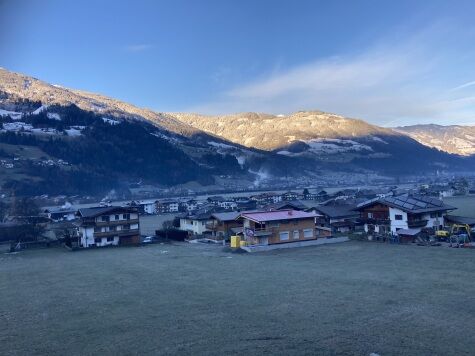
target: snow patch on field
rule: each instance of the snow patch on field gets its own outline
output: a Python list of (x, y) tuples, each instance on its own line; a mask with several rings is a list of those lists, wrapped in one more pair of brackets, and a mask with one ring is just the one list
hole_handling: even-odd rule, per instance
[[(372, 152), (373, 151), (371, 147), (367, 145), (357, 142), (353, 140), (345, 139), (313, 139), (304, 141), (310, 148), (306, 151), (311, 152), (317, 154), (335, 154), (368, 151)], [(282, 150), (277, 152), (277, 154), (288, 156), (296, 156), (302, 154), (303, 152), (294, 153), (287, 150)]]
[(67, 129), (65, 130), (68, 135), (68, 136), (72, 136), (75, 137), (80, 136), (82, 135), (81, 130), (74, 128), (70, 128), (72, 129)]
[(380, 142), (385, 144), (389, 144), (388, 143), (379, 137), (375, 136), (372, 136), (372, 139), (375, 141)]
[(233, 146), (222, 143), (214, 142), (212, 141), (208, 141), (208, 145), (215, 147), (222, 148), (234, 148)]
[(333, 154), (353, 152), (368, 151), (373, 151), (371, 147), (357, 142), (352, 140), (342, 139), (311, 139), (313, 140), (304, 141), (310, 146), (309, 150), (315, 153), (322, 153)]
[(102, 117), (102, 120), (106, 123), (110, 124), (111, 125), (116, 125), (120, 123), (119, 121), (104, 117)]
[(282, 151), (278, 151), (277, 154), (281, 155), (290, 156), (294, 156), (295, 154), (289, 151), (285, 150), (280, 150)]
[(0, 110), (0, 116), (10, 116), (12, 119), (17, 120), (21, 118), (22, 115), (23, 114), (19, 112), (9, 111), (1, 109)]
[(41, 106), (32, 112), (30, 113), (34, 115), (35, 115), (39, 114), (48, 108), (48, 105), (41, 105)]
[(3, 125), (3, 129), (6, 131), (11, 131), (16, 132), (22, 130), (27, 131), (31, 131), (33, 128), (33, 126), (24, 122), (13, 122), (11, 123), (4, 123)]
[(56, 113), (52, 113), (48, 112), (47, 115), (48, 118), (51, 119), (55, 120), (60, 121), (61, 119), (60, 115)]
[(31, 131), (32, 133), (39, 134), (57, 135), (60, 133), (55, 129), (51, 128), (32, 128)]

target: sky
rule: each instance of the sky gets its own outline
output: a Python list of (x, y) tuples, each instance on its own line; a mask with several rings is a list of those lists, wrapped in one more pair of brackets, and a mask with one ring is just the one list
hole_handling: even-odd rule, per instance
[(253, 111), (277, 114), (286, 114), (302, 110), (320, 110), (360, 119), (382, 126), (396, 126), (423, 123), (452, 124), (475, 124), (475, 1), (335, 0), (331, 1), (277, 0), (126, 1), (0, 0), (0, 66), (55, 84), (102, 94), (158, 111), (179, 111), (219, 114)]

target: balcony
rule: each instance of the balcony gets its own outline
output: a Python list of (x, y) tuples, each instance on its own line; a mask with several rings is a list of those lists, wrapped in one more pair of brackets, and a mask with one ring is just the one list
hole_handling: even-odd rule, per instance
[(408, 228), (421, 228), (426, 226), (428, 221), (429, 220), (408, 220)]
[(108, 231), (106, 232), (94, 232), (94, 237), (99, 237), (124, 236), (139, 234), (139, 229), (129, 229), (127, 230)]
[(362, 217), (357, 219), (357, 222), (365, 224), (376, 225), (387, 225), (389, 226), (391, 222), (390, 219), (386, 218), (366, 218)]
[(211, 223), (206, 223), (205, 225), (206, 229), (214, 231), (214, 230), (220, 225), (214, 222), (209, 222)]
[(255, 238), (256, 237), (260, 237), (269, 236), (273, 234), (276, 230), (275, 228), (256, 228), (254, 229), (253, 229)]
[(128, 220), (117, 220), (105, 221), (95, 222), (95, 225), (98, 226), (112, 226), (128, 224), (137, 224), (139, 223), (139, 219), (130, 219)]

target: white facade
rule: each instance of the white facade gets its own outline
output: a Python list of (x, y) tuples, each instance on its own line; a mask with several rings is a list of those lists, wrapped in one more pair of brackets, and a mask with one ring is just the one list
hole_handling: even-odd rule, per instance
[(428, 221), (426, 227), (437, 228), (443, 227), (445, 224), (445, 217), (446, 213), (438, 212), (434, 213), (430, 213), (423, 215), (422, 219), (426, 220)]
[(165, 201), (163, 202), (157, 202), (156, 209), (157, 212), (166, 213), (178, 212), (179, 210), (179, 203), (174, 201), (170, 202), (169, 201)]
[(223, 208), (226, 209), (232, 209), (237, 208), (237, 203), (233, 201), (220, 201), (222, 202), (218, 202), (218, 206)]
[(123, 225), (117, 224), (106, 226), (79, 226), (80, 243), (81, 247), (85, 247), (85, 248), (93, 246), (102, 247), (110, 245), (119, 245), (119, 236), (98, 237), (94, 237), (94, 233), (101, 233), (106, 232), (139, 229), (139, 224), (135, 223), (129, 224), (130, 220), (135, 220), (139, 218), (138, 213), (122, 213), (118, 214), (105, 214), (95, 218), (95, 223), (114, 222), (123, 222)]
[(398, 229), (407, 229), (408, 227), (408, 218), (407, 213), (399, 209), (390, 207), (389, 210), (390, 225), (391, 231), (392, 234), (396, 234), (396, 233)]
[(207, 223), (211, 223), (211, 220), (198, 220), (187, 218), (181, 218), (180, 221), (180, 230), (187, 231), (193, 234), (194, 235), (201, 235), (205, 233), (206, 232), (210, 232), (210, 231), (206, 226)]
[[(391, 233), (396, 234), (397, 230), (401, 229), (405, 229), (409, 228), (408, 223), (408, 217), (407, 213), (399, 209), (390, 207), (389, 210), (389, 216), (391, 223)], [(431, 228), (438, 228), (444, 226), (444, 218), (446, 214), (445, 212), (434, 212), (420, 215), (420, 220), (427, 220), (426, 225), (422, 227)]]
[(143, 201), (139, 203), (143, 208), (145, 214), (155, 214), (157, 213), (156, 206), (156, 201)]
[(198, 207), (198, 202), (193, 200), (188, 201), (182, 203), (182, 204), (185, 208), (185, 210), (189, 212), (189, 211), (193, 211), (197, 209)]

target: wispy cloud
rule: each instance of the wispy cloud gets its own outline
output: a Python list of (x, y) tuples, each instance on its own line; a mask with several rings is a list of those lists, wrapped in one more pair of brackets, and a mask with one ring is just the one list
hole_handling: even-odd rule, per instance
[(141, 52), (149, 50), (155, 47), (151, 44), (131, 44), (133, 45), (128, 45), (124, 47), (124, 50), (128, 52)]
[(459, 90), (475, 85), (475, 81), (469, 81), (471, 82), (467, 82), (461, 85), (455, 87), (451, 89), (451, 91), (455, 91)]
[(275, 113), (287, 113), (295, 111), (317, 109), (365, 119), (379, 125), (392, 126), (423, 122), (454, 123), (475, 123), (475, 104), (470, 94), (464, 91), (464, 97), (457, 96), (457, 91), (464, 88), (475, 89), (475, 81), (462, 84), (451, 89), (459, 78), (452, 67), (457, 64), (452, 61), (449, 50), (440, 49), (436, 40), (438, 35), (430, 31), (423, 31), (396, 44), (371, 46), (357, 54), (345, 55), (322, 59), (276, 72), (222, 92), (215, 100), (189, 110), (214, 114), (245, 111), (261, 111)]

